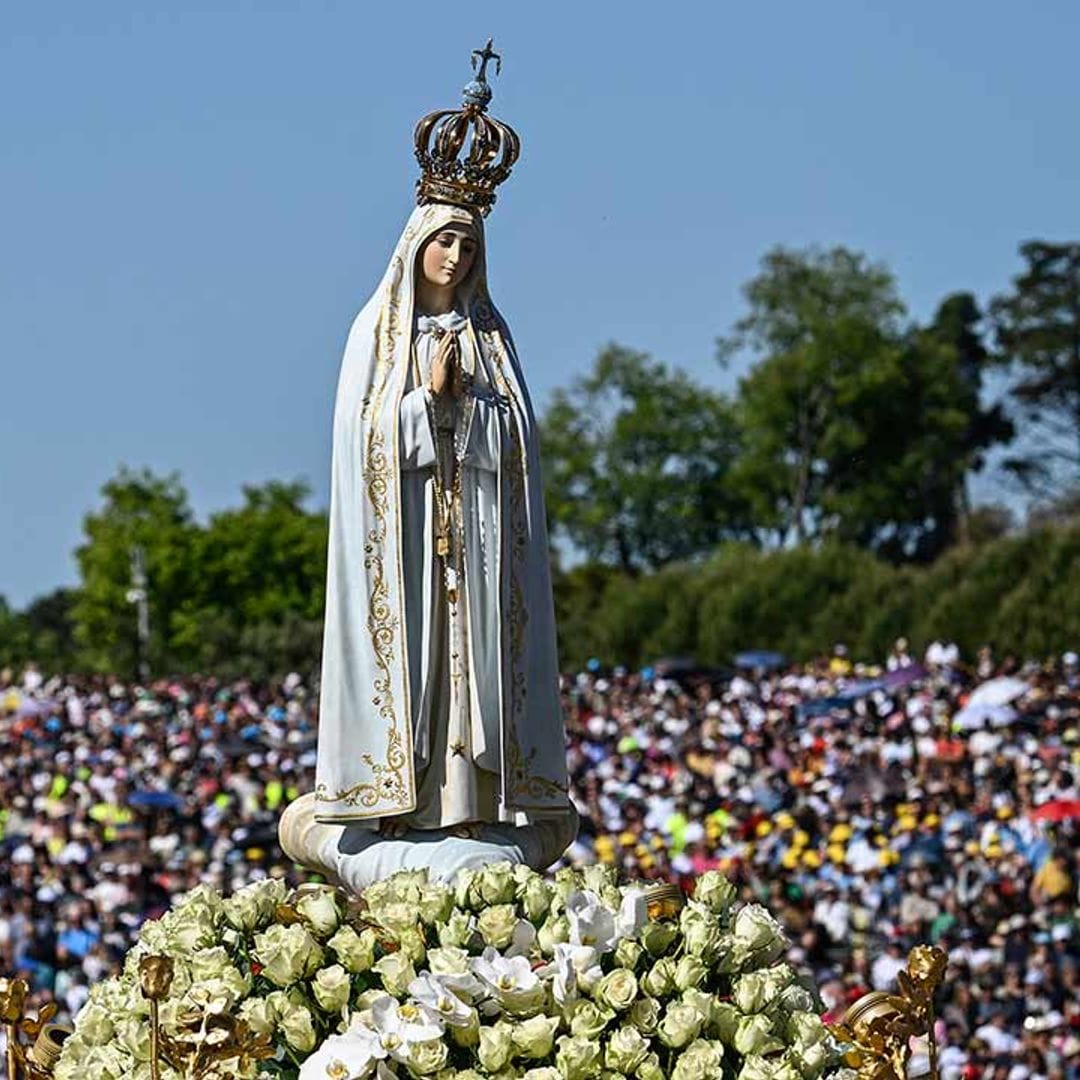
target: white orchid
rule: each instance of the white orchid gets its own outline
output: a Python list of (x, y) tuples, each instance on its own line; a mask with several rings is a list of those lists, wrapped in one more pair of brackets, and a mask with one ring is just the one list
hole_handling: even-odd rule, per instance
[(634, 939), (648, 922), (648, 906), (644, 889), (637, 887), (631, 887), (625, 891), (616, 920), (616, 929), (620, 938), (627, 939)]
[(389, 1056), (398, 1061), (407, 1062), (412, 1044), (427, 1042), (442, 1037), (444, 1028), (437, 1014), (423, 1005), (415, 1002), (401, 1004), (395, 999), (386, 997), (378, 999), (371, 1007), (372, 1023), (377, 1033), (381, 1047), (385, 1052), (377, 1057)]
[(579, 990), (588, 993), (599, 981), (603, 975), (597, 950), (589, 946), (579, 946), (561, 943), (555, 946), (554, 962), (545, 969), (545, 974), (549, 973), (551, 966), (555, 969), (552, 984), (554, 998), (561, 1007), (576, 999)]
[(475, 1012), (454, 990), (451, 984), (452, 976), (442, 976), (426, 973), (419, 976), (409, 984), (409, 993), (414, 1001), (435, 1013), (442, 1022), (451, 1027), (468, 1027)]
[(533, 970), (528, 959), (524, 956), (504, 957), (493, 948), (487, 947), (481, 956), (473, 960), (473, 969), (476, 975), (488, 988), (498, 1003), (505, 1008), (513, 1010), (530, 1003), (542, 990), (539, 977)]
[(554, 961), (544, 969), (546, 975), (553, 966), (555, 970), (552, 980), (552, 992), (554, 1000), (560, 1007), (564, 1007), (575, 1000), (578, 996), (577, 973), (572, 961), (571, 950), (576, 947), (559, 944), (555, 946)]
[(355, 1023), (344, 1033), (329, 1036), (317, 1050), (302, 1063), (299, 1074), (299, 1080), (359, 1080), (367, 1075), (373, 1062), (386, 1056), (386, 1051), (381, 1044), (378, 1033), (363, 1025)]
[(566, 900), (566, 912), (570, 927), (570, 944), (591, 947), (602, 953), (613, 951), (622, 939), (635, 937), (647, 920), (647, 906), (643, 891), (632, 888), (625, 893), (619, 909), (615, 911), (605, 905), (597, 894), (587, 890), (571, 893)]
[(510, 945), (506, 949), (504, 955), (508, 957), (527, 956), (532, 953), (537, 941), (537, 931), (534, 925), (527, 920), (520, 919), (515, 927)]

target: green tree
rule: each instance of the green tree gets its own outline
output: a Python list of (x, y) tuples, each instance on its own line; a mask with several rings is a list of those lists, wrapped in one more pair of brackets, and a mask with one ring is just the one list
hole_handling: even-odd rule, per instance
[[(775, 250), (765, 257), (760, 274), (745, 287), (750, 312), (719, 345), (722, 360), (744, 348), (761, 357), (740, 383), (737, 413), (744, 446), (733, 476), (754, 508), (754, 520), (781, 543), (836, 538), (895, 558), (927, 560), (945, 548), (954, 536), (965, 476), (988, 441), (982, 433), (978, 386), (965, 373), (972, 357), (962, 356), (947, 322), (921, 330), (903, 325), (904, 310), (891, 273), (857, 253), (839, 247), (828, 252)], [(972, 329), (962, 318), (959, 329)]]
[(192, 559), (198, 570), (189, 593), (171, 619), (171, 647), (190, 666), (263, 675), (295, 667), (309, 669), (319, 656), (325, 589), (325, 574), (328, 528), (326, 515), (303, 508), (311, 492), (304, 482), (271, 482), (263, 486), (245, 486), (243, 506), (214, 514), (193, 540)]
[(606, 562), (632, 574), (706, 552), (723, 537), (746, 533), (745, 508), (733, 495), (727, 479), (738, 449), (738, 436), (728, 399), (643, 354), (612, 344), (600, 352), (592, 371), (565, 390), (556, 391), (541, 423), (547, 506), (554, 537), (566, 539), (593, 561)]
[(1045, 497), (1080, 485), (1080, 244), (1031, 241), (1019, 247), (1027, 268), (1013, 280), (1013, 289), (992, 299), (989, 309), (995, 328), (998, 357), (1015, 378), (1010, 392), (1026, 424), (1024, 454), (1010, 461), (1011, 468), (1030, 489)]
[(75, 638), (86, 665), (95, 670), (133, 674), (138, 660), (136, 612), (128, 596), (132, 578), (132, 551), (137, 545), (144, 552), (152, 627), (149, 655), (152, 670), (163, 670), (174, 662), (169, 636), (171, 618), (190, 593), (193, 580), (192, 548), (197, 530), (188, 502), (188, 496), (176, 473), (161, 478), (147, 469), (135, 470), (124, 467), (102, 487), (103, 506), (84, 517), (85, 540), (75, 553), (83, 580), (71, 610)]
[(5, 597), (0, 595), (0, 667), (21, 664), (34, 657), (32, 640), (23, 614), (13, 609)]
[(72, 612), (79, 593), (76, 589), (59, 588), (32, 601), (21, 614), (31, 646), (32, 656), (48, 671), (72, 671), (78, 666), (78, 654)]
[[(961, 449), (969, 472), (978, 472), (985, 466), (987, 451), (992, 447), (1011, 442), (1015, 435), (1015, 428), (1001, 403), (996, 403), (987, 408), (981, 406), (986, 374), (995, 361), (984, 343), (981, 327), (983, 316), (973, 295), (966, 291), (949, 295), (939, 306), (928, 331), (934, 339), (952, 349), (960, 380), (961, 399), (959, 404), (969, 417), (968, 429)], [(959, 488), (961, 523), (964, 536), (971, 536), (973, 526), (969, 492), (965, 476)]]

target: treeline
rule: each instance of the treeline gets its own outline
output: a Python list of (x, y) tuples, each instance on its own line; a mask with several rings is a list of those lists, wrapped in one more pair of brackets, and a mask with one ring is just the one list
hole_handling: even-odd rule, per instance
[[(899, 633), (920, 642), (944, 635), (971, 649), (986, 641), (1030, 656), (1074, 646), (1080, 634), (1077, 525), (1070, 523), (1080, 487), (1080, 245), (1036, 241), (1021, 246), (1022, 272), (982, 310), (967, 292), (946, 296), (926, 325), (910, 319), (889, 269), (846, 249), (769, 252), (745, 290), (747, 313), (716, 345), (721, 366), (738, 357), (743, 376), (728, 394), (645, 354), (614, 345), (602, 350), (590, 372), (555, 394), (541, 419), (547, 505), (553, 540), (562, 651), (567, 664), (595, 656), (633, 664), (676, 652), (720, 664), (738, 649), (768, 646), (802, 658), (839, 639), (860, 653), (879, 655)], [(197, 522), (179, 478), (124, 469), (104, 486), (101, 506), (85, 517), (78, 588), (54, 592), (16, 613), (0, 599), (0, 663), (35, 659), (50, 669), (173, 672), (200, 670), (255, 677), (316, 666), (321, 640), (327, 530), (325, 513), (309, 509), (306, 485), (281, 483), (245, 488), (243, 505)], [(992, 454), (999, 474), (1064, 524), (1016, 532), (1008, 505), (972, 506), (970, 483)], [(138, 634), (139, 599), (145, 590), (150, 636)]]
[[(649, 356), (613, 345), (604, 350), (589, 373), (555, 395), (543, 422), (548, 508), (555, 534), (589, 559), (633, 573), (659, 569), (672, 561), (702, 556), (724, 541), (739, 540), (764, 549), (839, 541), (899, 562), (929, 563), (965, 536), (971, 515), (970, 480), (993, 452), (1001, 475), (1031, 498), (1053, 501), (1080, 487), (1080, 246), (1033, 242), (1020, 248), (1025, 267), (1009, 290), (991, 299), (984, 314), (970, 293), (948, 295), (925, 326), (910, 320), (890, 271), (847, 249), (770, 252), (745, 290), (748, 312), (718, 344), (718, 361), (743, 358), (746, 372), (731, 395), (701, 384)], [(1000, 400), (986, 401), (992, 385)]]
[(637, 667), (664, 657), (691, 657), (706, 666), (726, 666), (737, 652), (749, 649), (775, 650), (802, 661), (824, 654), (836, 643), (844, 643), (855, 657), (880, 660), (899, 636), (906, 636), (918, 651), (936, 639), (957, 642), (970, 659), (982, 645), (991, 645), (998, 658), (1010, 654), (1022, 659), (1050, 657), (1080, 644), (1080, 522), (1051, 526), (985, 543), (960, 545), (929, 566), (895, 565), (858, 548), (837, 543), (764, 552), (739, 543), (724, 544), (702, 562), (672, 565), (650, 575), (630, 576), (610, 568), (578, 567), (557, 578), (556, 595), (561, 651), (567, 668), (580, 669), (590, 658)]
[[(304, 483), (272, 483), (244, 488), (244, 505), (211, 515), (205, 525), (196, 520), (180, 477), (123, 469), (102, 487), (102, 505), (84, 518), (84, 541), (76, 553), (81, 581), (79, 588), (58, 591), (15, 613), (0, 600), (0, 658), (7, 664), (33, 659), (49, 670), (137, 673), (143, 663), (155, 674), (200, 671), (230, 677), (266, 677), (292, 670), (312, 672), (320, 654), (328, 529), (325, 514), (305, 507), (310, 492)], [(139, 641), (134, 553), (141, 557), (149, 617), (149, 640)]]

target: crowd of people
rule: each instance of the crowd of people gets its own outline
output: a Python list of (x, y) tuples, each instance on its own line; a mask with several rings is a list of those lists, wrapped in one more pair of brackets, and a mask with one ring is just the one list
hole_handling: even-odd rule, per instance
[[(948, 951), (950, 968), (940, 1002), (941, 1070), (946, 1080), (1080, 1080), (1080, 660), (1071, 652), (1052, 663), (1023, 665), (985, 650), (966, 667), (954, 647), (936, 642), (917, 663), (902, 640), (879, 667), (854, 663), (840, 645), (812, 665), (790, 666), (761, 653), (760, 664), (733, 671), (705, 671), (681, 661), (634, 673), (593, 663), (563, 681), (572, 790), (583, 824), (568, 860), (617, 864), (627, 877), (690, 882), (705, 869), (721, 868), (739, 885), (744, 899), (764, 902), (788, 926), (794, 959), (815, 975), (831, 1020), (868, 989), (891, 989), (911, 945), (929, 941)], [(0, 673), (0, 967), (31, 978), (38, 1002), (54, 997), (68, 1018), (77, 1012), (93, 983), (117, 968), (143, 920), (161, 914), (176, 895), (203, 881), (229, 891), (262, 874), (296, 875), (276, 844), (276, 821), (286, 802), (314, 786), (317, 691), (296, 674), (270, 685), (197, 678), (156, 681), (145, 687), (105, 677), (50, 677), (32, 667)]]

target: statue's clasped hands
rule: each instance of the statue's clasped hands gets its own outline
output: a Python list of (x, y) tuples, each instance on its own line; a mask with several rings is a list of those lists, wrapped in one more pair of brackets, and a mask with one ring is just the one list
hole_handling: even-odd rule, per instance
[(457, 334), (451, 332), (443, 335), (440, 340), (431, 366), (430, 389), (433, 394), (440, 397), (449, 394), (455, 398), (461, 397), (467, 391), (468, 377), (461, 367), (460, 352)]

